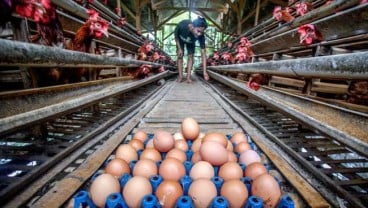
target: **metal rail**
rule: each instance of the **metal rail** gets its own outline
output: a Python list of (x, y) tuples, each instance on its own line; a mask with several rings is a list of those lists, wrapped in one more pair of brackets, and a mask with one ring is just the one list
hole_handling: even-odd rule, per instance
[[(354, 207), (366, 207), (362, 202), (357, 196), (350, 193), (348, 188), (360, 184), (364, 187), (368, 180), (357, 177), (355, 180), (356, 175), (352, 175), (350, 180), (340, 183), (331, 177), (335, 176), (331, 173), (342, 174), (347, 177), (349, 173), (367, 172), (367, 168), (350, 168), (333, 164), (337, 163), (349, 163), (350, 159), (336, 161), (333, 163), (329, 162), (334, 159), (327, 156), (331, 154), (355, 154), (352, 150), (343, 146), (315, 133), (306, 133), (303, 140), (296, 136), (299, 131), (299, 125), (287, 117), (283, 117), (279, 114), (264, 110), (263, 105), (257, 104), (251, 104), (244, 110), (238, 107), (240, 104), (234, 104), (227, 98), (229, 93), (221, 93), (223, 99), (225, 99), (254, 125), (263, 132), (274, 142), (281, 147), (289, 154), (299, 162), (327, 186), (337, 192), (340, 197), (348, 201)], [(210, 72), (211, 77), (224, 84), (259, 101), (267, 106), (271, 106), (284, 114), (292, 118), (296, 118), (305, 125), (310, 126), (324, 133), (330, 131), (328, 125), (318, 124), (312, 124), (313, 119), (302, 119), (298, 116), (299, 112), (291, 112), (289, 108), (281, 103), (274, 100), (272, 104), (270, 99), (257, 93), (252, 92), (244, 87), (225, 77)], [(368, 143), (364, 142), (359, 143), (364, 146), (358, 153), (366, 157), (356, 161), (363, 162), (367, 162), (367, 149)], [(343, 141), (337, 138), (338, 135), (332, 135), (331, 138), (338, 140), (338, 142), (346, 144), (351, 142), (348, 137)], [(330, 164), (332, 169), (328, 169), (322, 165), (326, 163)], [(315, 165), (317, 161), (321, 168), (319, 170)], [(312, 159), (313, 163), (306, 159)], [(302, 151), (305, 147), (306, 152)], [(315, 160), (316, 156), (320, 159)], [(297, 153), (296, 149), (300, 150)]]
[(33, 124), (38, 122), (43, 121), (56, 115), (60, 115), (71, 111), (84, 106), (90, 105), (103, 99), (135, 89), (170, 75), (170, 71), (165, 72), (151, 77), (150, 78), (130, 83), (118, 83), (98, 89), (93, 89), (95, 90), (87, 93), (84, 88), (81, 92), (85, 92), (77, 96), (72, 96), (65, 100), (58, 99), (55, 103), (40, 107), (37, 105), (38, 107), (32, 110), (19, 113), (11, 116), (5, 117), (0, 119), (0, 134), (5, 134), (19, 128)]
[(360, 52), (356, 53), (336, 55), (317, 57), (295, 59), (263, 62), (227, 65), (215, 66), (208, 66), (209, 69), (217, 70), (223, 72), (260, 73), (278, 75), (297, 77), (314, 78), (312, 77), (321, 78), (348, 79), (368, 79), (368, 52)]
[(41, 67), (114, 67), (118, 66), (123, 67), (130, 67), (143, 64), (146, 64), (154, 66), (163, 66), (169, 68), (173, 68), (173, 66), (164, 65), (152, 62), (143, 61), (132, 59), (113, 57), (108, 57), (100, 55), (90, 54), (81, 52), (62, 49), (56, 47), (52, 47), (9, 40), (0, 39), (0, 45), (2, 49), (0, 52), (0, 66), (18, 66)]
[[(56, 165), (63, 159), (91, 140), (99, 134), (104, 133), (111, 126), (118, 122), (122, 119), (139, 113), (139, 107), (162, 88), (159, 86), (154, 87), (150, 86), (145, 88), (141, 87), (128, 97), (125, 96), (124, 99), (104, 100), (100, 102), (99, 114), (91, 115), (91, 113), (86, 113), (82, 111), (76, 111), (64, 117), (60, 116), (49, 122), (48, 126), (52, 126), (48, 133), (48, 137), (56, 139), (43, 143), (45, 150), (51, 152), (55, 151), (55, 155), (51, 155), (47, 157), (43, 156), (37, 156), (38, 160), (36, 166), (29, 172), (25, 175), (12, 178), (10, 177), (6, 178), (6, 181), (14, 180), (8, 186), (0, 191), (0, 202), (3, 204), (20, 192), (29, 184), (42, 175), (48, 170)], [(7, 151), (12, 151), (10, 146), (1, 155), (16, 161), (18, 158), (24, 158), (17, 160), (25, 160), (24, 166), (19, 165), (15, 165), (16, 170), (20, 170), (25, 171), (27, 160), (36, 160), (34, 156), (41, 153), (32, 152), (32, 145), (22, 147), (18, 149), (24, 152), (22, 157), (17, 153), (6, 156)], [(134, 89), (132, 88), (125, 92), (128, 95)], [(118, 126), (110, 130), (110, 133), (116, 130)], [(61, 146), (64, 146), (64, 149), (57, 149)], [(26, 139), (25, 142), (32, 143)], [(60, 129), (56, 128), (60, 124)], [(99, 141), (94, 142), (96, 145)], [(11, 169), (12, 165), (7, 168)], [(11, 141), (11, 138), (6, 141)], [(81, 137), (77, 135), (83, 135)], [(2, 186), (5, 181), (4, 179)], [(92, 119), (97, 119), (97, 121)]]

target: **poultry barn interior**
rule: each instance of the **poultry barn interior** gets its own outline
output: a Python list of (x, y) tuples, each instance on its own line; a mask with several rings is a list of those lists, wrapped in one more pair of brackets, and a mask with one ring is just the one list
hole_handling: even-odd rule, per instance
[[(305, 207), (368, 207), (368, 0), (362, 0), (70, 0), (0, 0), (0, 204), (5, 207), (216, 207), (276, 207), (280, 208)], [(208, 25), (204, 32), (206, 60), (201, 58), (201, 48), (196, 44), (192, 72), (188, 74), (187, 50), (182, 60), (178, 54), (174, 30), (180, 21), (188, 19), (192, 21), (199, 17), (204, 17)], [(183, 78), (191, 77), (193, 82), (178, 82), (178, 60), (184, 61)]]

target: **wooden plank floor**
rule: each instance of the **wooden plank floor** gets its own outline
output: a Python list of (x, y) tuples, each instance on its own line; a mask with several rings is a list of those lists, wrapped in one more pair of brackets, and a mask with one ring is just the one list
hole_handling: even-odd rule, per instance
[(179, 132), (181, 123), (184, 118), (189, 117), (196, 119), (200, 126), (200, 130), (204, 133), (217, 131), (218, 132), (222, 132), (226, 134), (233, 134), (234, 132), (241, 131), (241, 129), (238, 124), (234, 122), (215, 99), (209, 94), (214, 92), (209, 88), (201, 84), (199, 80), (194, 79), (193, 83), (189, 84), (185, 82), (179, 83), (173, 81), (169, 81), (172, 87), (159, 103), (148, 113), (135, 130), (142, 130), (148, 133), (154, 134), (154, 132), (160, 129), (168, 131), (172, 133)]

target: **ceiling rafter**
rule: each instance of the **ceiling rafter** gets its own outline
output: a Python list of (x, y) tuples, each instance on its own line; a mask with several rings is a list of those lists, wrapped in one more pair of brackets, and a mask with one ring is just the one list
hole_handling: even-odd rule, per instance
[(185, 12), (186, 11), (180, 10), (175, 12), (164, 20), (160, 22), (157, 26), (157, 29), (161, 29), (160, 28), (174, 17), (179, 15)]
[(217, 24), (218, 23), (214, 20), (208, 15), (203, 11), (201, 10), (197, 10), (200, 14), (200, 15), (204, 17), (208, 20), (216, 27), (220, 30), (221, 30), (222, 32), (223, 28), (221, 25)]

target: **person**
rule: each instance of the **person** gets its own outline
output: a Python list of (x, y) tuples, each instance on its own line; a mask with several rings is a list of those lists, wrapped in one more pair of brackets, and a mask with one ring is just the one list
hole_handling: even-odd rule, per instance
[(191, 72), (193, 65), (193, 58), (195, 50), (195, 44), (198, 39), (201, 50), (201, 55), (203, 67), (203, 76), (206, 81), (210, 79), (207, 72), (206, 59), (206, 52), (205, 39), (204, 32), (207, 27), (207, 23), (204, 17), (199, 17), (192, 22), (191, 20), (181, 20), (176, 27), (174, 32), (177, 49), (177, 65), (179, 73), (178, 82), (181, 82), (183, 77), (183, 65), (184, 45), (186, 48), (188, 57), (187, 66), (187, 75), (186, 80), (188, 83), (192, 83), (191, 76)]

